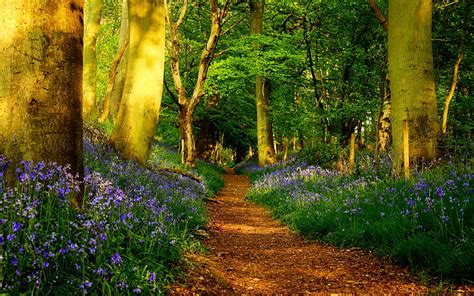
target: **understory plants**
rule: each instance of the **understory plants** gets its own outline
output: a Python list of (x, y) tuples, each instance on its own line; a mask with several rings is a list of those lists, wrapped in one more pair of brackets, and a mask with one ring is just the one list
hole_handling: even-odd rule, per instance
[(351, 175), (301, 163), (262, 169), (261, 177), (255, 181), (247, 196), (249, 199), (269, 207), (274, 215), (294, 230), (312, 238), (345, 247), (356, 246), (376, 251), (379, 255), (387, 257), (398, 263), (405, 264), (417, 271), (422, 271), (451, 280), (474, 281), (474, 183), (473, 162), (472, 158), (463, 161), (447, 162), (415, 174), (408, 180), (379, 175), (371, 169), (370, 160), (365, 167), (359, 167), (358, 173)]
[[(4, 176), (9, 163), (4, 157), (0, 159), (0, 293), (56, 294), (161, 294), (165, 292), (165, 286), (172, 281), (172, 270), (175, 263), (181, 259), (183, 251), (200, 247), (192, 234), (206, 222), (204, 200), (211, 192), (199, 178), (164, 170), (146, 169), (133, 162), (124, 161), (108, 147), (85, 142), (85, 155), (84, 200), (79, 208), (72, 207), (70, 201), (80, 190), (79, 181), (69, 173), (68, 168), (51, 163), (24, 162), (16, 169), (14, 185), (7, 188)], [(152, 163), (151, 168), (157, 165)]]

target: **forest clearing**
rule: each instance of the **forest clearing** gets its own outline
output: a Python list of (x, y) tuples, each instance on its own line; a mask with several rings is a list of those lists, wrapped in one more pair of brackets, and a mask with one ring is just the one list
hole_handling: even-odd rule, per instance
[(362, 294), (474, 294), (474, 17), (471, 0), (69, 0), (0, 0), (0, 279), (0, 295), (133, 295)]

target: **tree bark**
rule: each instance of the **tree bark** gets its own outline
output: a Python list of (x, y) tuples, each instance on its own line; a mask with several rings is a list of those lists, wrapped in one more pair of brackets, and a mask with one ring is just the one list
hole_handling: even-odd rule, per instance
[(432, 2), (428, 0), (389, 0), (388, 52), (389, 68), (391, 83), (392, 115), (393, 167), (395, 172), (399, 173), (403, 162), (403, 142), (402, 137), (403, 121), (407, 119), (410, 130), (410, 162), (434, 160), (438, 153), (437, 144), (439, 132), (439, 120), (437, 114), (437, 106), (433, 68), (431, 32), (432, 26)]
[(178, 113), (179, 120), (180, 138), (182, 141), (181, 149), (183, 164), (187, 167), (195, 167), (196, 150), (193, 132), (193, 117), (191, 112), (187, 112), (189, 109), (185, 106), (182, 111)]
[[(270, 104), (270, 84), (262, 75), (256, 75), (256, 100), (257, 122), (257, 140), (259, 165), (264, 166), (275, 163), (277, 160), (274, 148)], [(263, 33), (263, 20), (265, 0), (250, 0), (250, 27), (252, 35), (258, 35)]]
[[(70, 166), (73, 173), (83, 178), (82, 150), (82, 65), (83, 19), (83, 4), (82, 0), (53, 2), (44, 0), (0, 1), (0, 26), (2, 30), (0, 37), (0, 67), (2, 71), (0, 78), (0, 153), (5, 155), (13, 162), (12, 169), (20, 160), (47, 161)], [(77, 203), (82, 199), (78, 195)]]
[(384, 74), (383, 80), (381, 84), (381, 94), (380, 107), (378, 116), (377, 120), (376, 139), (376, 153), (378, 156), (379, 152), (386, 151), (390, 144), (391, 124), (390, 120), (391, 110), (390, 94), (387, 87), (388, 80)]
[(96, 72), (97, 67), (96, 58), (96, 47), (103, 7), (103, 0), (85, 0), (84, 29), (84, 37), (83, 60), (83, 118), (86, 120), (94, 120), (98, 114), (96, 92)]
[(127, 76), (116, 122), (111, 137), (112, 144), (125, 158), (132, 159), (142, 164), (146, 164), (151, 148), (160, 110), (161, 98), (163, 89), (165, 46), (165, 11), (164, 0), (160, 0), (153, 3), (136, 0), (129, 0), (128, 4), (129, 16), (129, 35), (130, 39), (128, 50)]
[(118, 111), (125, 83), (127, 66), (127, 53), (129, 41), (128, 5), (127, 0), (123, 0), (122, 4), (119, 48), (115, 57), (112, 63), (112, 66), (109, 75), (107, 88), (102, 103), (101, 115), (98, 122), (104, 122), (109, 121), (114, 124)]

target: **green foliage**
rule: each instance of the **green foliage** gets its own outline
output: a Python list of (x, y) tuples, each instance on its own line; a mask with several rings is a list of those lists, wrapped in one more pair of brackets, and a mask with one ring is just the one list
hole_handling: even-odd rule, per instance
[(204, 162), (197, 160), (197, 171), (199, 175), (203, 177), (206, 186), (213, 196), (215, 194), (224, 186), (224, 182), (221, 174), (225, 173), (224, 169), (214, 164)]
[(331, 143), (327, 144), (322, 142), (317, 142), (314, 147), (309, 147), (304, 149), (298, 153), (297, 158), (303, 160), (309, 164), (317, 164), (323, 167), (328, 168), (335, 168), (338, 160), (340, 159), (342, 150), (338, 143), (331, 144)]

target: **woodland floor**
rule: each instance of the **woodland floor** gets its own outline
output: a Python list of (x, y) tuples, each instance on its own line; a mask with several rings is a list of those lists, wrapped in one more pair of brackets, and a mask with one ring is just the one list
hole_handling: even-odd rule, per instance
[(429, 291), (448, 292), (474, 293), (474, 287), (451, 287), (440, 290), (423, 285), (404, 268), (393, 265), (369, 252), (355, 248), (342, 249), (307, 240), (296, 234), (292, 233), (279, 222), (273, 219), (268, 211), (261, 207), (244, 199), (249, 183), (245, 176), (236, 175), (230, 170), (224, 175), (225, 185), (216, 198), (218, 202), (210, 204), (208, 208), (210, 221), (208, 226), (209, 236), (204, 242), (208, 248), (208, 254), (190, 254), (186, 257), (190, 263), (186, 271), (188, 275), (180, 279), (180, 283), (174, 284), (169, 290), (169, 295), (217, 295), (270, 294), (289, 295), (342, 293), (387, 294), (425, 294)]

